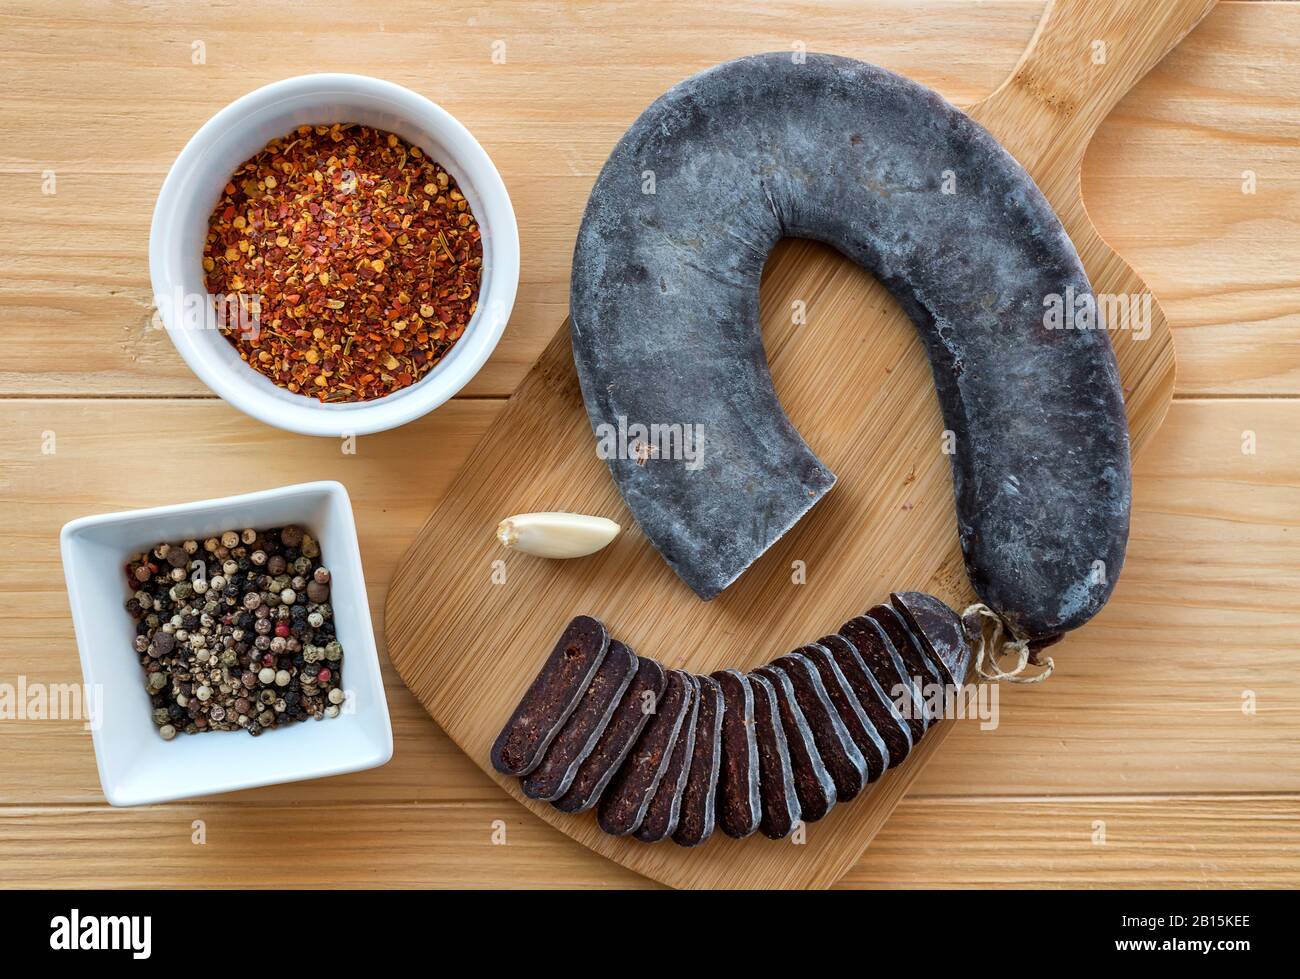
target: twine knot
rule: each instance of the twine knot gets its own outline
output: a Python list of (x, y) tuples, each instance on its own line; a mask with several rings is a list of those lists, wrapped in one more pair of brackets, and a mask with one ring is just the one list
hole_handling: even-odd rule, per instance
[[(1054, 662), (1050, 656), (1039, 661), (1037, 652), (1031, 649), (1029, 640), (1017, 638), (998, 613), (983, 603), (975, 603), (966, 608), (962, 615), (963, 625), (969, 637), (975, 644), (975, 671), (980, 678), (991, 681), (1003, 681), (1022, 684), (1038, 684), (1049, 678), (1054, 670)], [(1000, 664), (1009, 655), (1015, 655), (1015, 665), (1009, 670), (1004, 670)], [(1026, 676), (1023, 671), (1031, 664), (1042, 668), (1038, 673)]]

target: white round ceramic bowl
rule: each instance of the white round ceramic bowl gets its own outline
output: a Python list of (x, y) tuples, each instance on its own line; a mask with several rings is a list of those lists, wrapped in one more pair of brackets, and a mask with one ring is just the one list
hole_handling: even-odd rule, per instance
[[(343, 74), (313, 74), (272, 83), (237, 100), (211, 118), (190, 140), (173, 164), (159, 195), (151, 225), (149, 255), (154, 300), (171, 340), (188, 365), (209, 388), (238, 409), (270, 425), (302, 434), (327, 436), (358, 435), (391, 429), (426, 414), (456, 394), (487, 360), (504, 331), (515, 300), (520, 268), (517, 224), (509, 196), (494, 163), (466, 128), (437, 104), (399, 85), (364, 76)], [(185, 315), (186, 305), (208, 302), (201, 263), (209, 216), (232, 173), (270, 141), (300, 126), (352, 122), (392, 132), (422, 149), (453, 176), (466, 197), (482, 231), (483, 269), (478, 308), (460, 339), (425, 377), (408, 388), (373, 401), (329, 404), (281, 388), (242, 361), (232, 344), (203, 317)]]

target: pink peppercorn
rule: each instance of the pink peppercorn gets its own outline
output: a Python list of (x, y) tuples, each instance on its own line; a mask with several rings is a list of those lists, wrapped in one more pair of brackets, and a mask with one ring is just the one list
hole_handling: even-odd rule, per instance
[(291, 627), (288, 621), (277, 623), (274, 630), (277, 637), (288, 638), (291, 634)]
[(274, 666), (275, 662), (275, 655), (269, 652), (262, 655), (262, 663), (266, 666)]
[(318, 674), (318, 682), (327, 683), (333, 674), (329, 668), (321, 668)]

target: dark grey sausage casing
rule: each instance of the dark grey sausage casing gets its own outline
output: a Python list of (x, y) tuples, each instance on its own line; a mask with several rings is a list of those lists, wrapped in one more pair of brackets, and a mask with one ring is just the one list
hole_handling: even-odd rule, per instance
[(490, 756), (494, 768), (503, 774), (525, 776), (540, 763), (550, 744), (574, 710), (604, 658), (609, 645), (608, 633), (602, 623), (588, 616), (578, 616), (569, 623), (494, 743)]
[(1131, 508), (1129, 439), (1119, 374), (1105, 326), (1087, 313), (1099, 307), (1072, 242), (1033, 179), (987, 131), (931, 90), (881, 68), (839, 56), (774, 52), (723, 63), (682, 81), (646, 109), (616, 145), (593, 187), (576, 242), (570, 292), (572, 345), (584, 399), (598, 439), (623, 424), (701, 426), (704, 451), (646, 460), (631, 452), (606, 454), (611, 473), (641, 528), (677, 574), (705, 600), (720, 593), (831, 489), (835, 478), (795, 430), (776, 399), (759, 328), (759, 280), (770, 249), (783, 236), (827, 242), (879, 278), (913, 320), (929, 358), (946, 429), (950, 432), (957, 522), (968, 575), (979, 595), (1023, 638), (1046, 639), (1085, 623), (1108, 599), (1123, 565)]

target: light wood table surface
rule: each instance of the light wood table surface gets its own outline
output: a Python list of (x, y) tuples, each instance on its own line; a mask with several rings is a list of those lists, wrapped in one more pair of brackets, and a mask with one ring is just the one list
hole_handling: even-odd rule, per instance
[[(0, 5), (0, 363), (0, 684), (81, 682), (56, 540), (60, 525), (78, 515), (234, 493), (317, 477), (341, 479), (353, 496), (378, 629), (388, 581), (404, 548), (508, 394), (564, 318), (572, 242), (587, 193), (611, 145), (643, 107), (674, 82), (718, 60), (801, 44), (878, 63), (932, 86), (960, 105), (978, 100), (1005, 76), (1035, 29), (1039, 2), (479, 4), (409, 2), (217, 5), (4, 0)], [(842, 886), (1295, 886), (1300, 883), (1300, 96), (1300, 3), (1224, 3), (1105, 121), (1088, 154), (1083, 190), (1096, 225), (1153, 287), (1172, 321), (1179, 360), (1178, 393), (1165, 427), (1137, 464), (1130, 556), (1113, 602), (1058, 653), (1058, 674), (1042, 688), (1002, 689), (999, 729), (961, 724)], [(223, 105), (264, 82), (320, 69), (376, 74), (425, 93), (467, 123), (496, 161), (515, 200), (524, 254), (519, 299), (506, 339), (465, 394), (416, 424), (358, 441), (357, 451), (264, 427), (210, 396), (152, 324), (146, 247), (153, 200), (171, 161), (192, 132)], [(652, 886), (554, 831), (509, 800), (443, 734), (387, 669), (396, 753), (388, 766), (365, 773), (162, 806), (114, 811), (100, 794), (89, 733), (76, 720), (0, 720), (0, 885)], [(507, 823), (507, 845), (492, 844), (493, 821)]]

